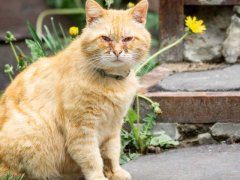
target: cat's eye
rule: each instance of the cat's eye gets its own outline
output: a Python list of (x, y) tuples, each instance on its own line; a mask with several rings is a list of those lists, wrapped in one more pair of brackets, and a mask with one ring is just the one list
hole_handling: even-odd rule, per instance
[(112, 40), (112, 39), (106, 36), (102, 36), (102, 39), (107, 42), (111, 42)]
[(128, 42), (133, 40), (133, 37), (127, 37), (122, 40), (124, 42)]

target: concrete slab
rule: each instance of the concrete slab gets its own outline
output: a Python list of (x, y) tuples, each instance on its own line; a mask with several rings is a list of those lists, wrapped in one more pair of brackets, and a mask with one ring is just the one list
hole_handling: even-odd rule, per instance
[(161, 153), (157, 155), (148, 155), (140, 157), (136, 160), (130, 162), (122, 167), (127, 170), (131, 173), (133, 180), (239, 180), (240, 178), (240, 144), (228, 145), (223, 144), (221, 145), (202, 146), (182, 149), (171, 150)]
[(156, 90), (165, 91), (225, 91), (240, 90), (240, 64), (236, 64), (226, 68), (206, 71), (194, 72), (187, 72), (177, 73), (170, 76), (159, 82), (157, 86), (153, 88), (156, 92)]

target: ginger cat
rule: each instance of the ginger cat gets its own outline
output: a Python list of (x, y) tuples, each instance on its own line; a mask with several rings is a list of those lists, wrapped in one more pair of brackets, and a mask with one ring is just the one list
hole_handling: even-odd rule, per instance
[(150, 35), (145, 27), (148, 4), (147, 0), (142, 0), (133, 8), (126, 10), (105, 10), (93, 0), (87, 0), (86, 9), (87, 25), (80, 37), (75, 40), (64, 50), (53, 57), (43, 58), (34, 63), (17, 76), (7, 89), (1, 98), (0, 107), (0, 177), (8, 173), (16, 175), (24, 174), (24, 179), (53, 180), (78, 180), (82, 174), (86, 180), (130, 180), (131, 176), (119, 166), (120, 146), (120, 132), (124, 117), (135, 95), (138, 85), (133, 68), (145, 59), (150, 47)]

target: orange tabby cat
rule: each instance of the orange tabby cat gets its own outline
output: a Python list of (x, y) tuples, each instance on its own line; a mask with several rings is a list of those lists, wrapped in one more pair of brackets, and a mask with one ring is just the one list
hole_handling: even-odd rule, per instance
[(119, 166), (120, 146), (120, 131), (124, 117), (135, 95), (138, 83), (132, 68), (146, 57), (150, 44), (150, 35), (145, 28), (146, 17), (148, 6), (147, 0), (142, 0), (133, 8), (125, 11), (121, 10), (105, 10), (93, 0), (87, 0), (86, 5), (87, 26), (83, 31), (80, 37), (74, 41), (64, 50), (55, 56), (41, 59), (31, 65), (16, 77), (1, 98), (0, 107), (0, 176), (4, 176), (8, 172), (15, 175), (24, 174), (26, 179), (54, 180), (61, 179), (79, 179), (81, 173), (88, 180), (131, 180), (130, 174)]

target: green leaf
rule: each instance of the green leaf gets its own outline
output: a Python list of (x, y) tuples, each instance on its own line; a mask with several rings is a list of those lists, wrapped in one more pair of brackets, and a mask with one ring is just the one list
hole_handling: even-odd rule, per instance
[(147, 115), (143, 120), (144, 124), (143, 125), (143, 133), (147, 133), (148, 132), (153, 128), (156, 123), (155, 120), (156, 122), (156, 114), (153, 112), (148, 113)]
[(56, 44), (51, 33), (50, 32), (47, 26), (45, 25), (44, 24), (44, 28), (47, 34), (47, 36), (45, 37), (43, 37), (48, 46), (52, 53), (56, 54), (57, 53)]
[(55, 37), (55, 42), (57, 42), (58, 48), (60, 50), (64, 49), (63, 48), (62, 42), (61, 41), (59, 37), (59, 34), (56, 28), (53, 17), (51, 19), (51, 23), (53, 31), (54, 39)]
[(64, 47), (68, 45), (69, 43), (68, 39), (66, 37), (65, 33), (61, 24), (62, 23), (59, 23), (59, 27), (64, 40)]
[(114, 2), (114, 0), (105, 0), (106, 5), (108, 9), (109, 9)]
[(14, 176), (10, 174), (5, 175), (7, 176), (1, 177), (0, 176), (0, 180), (23, 180), (24, 175), (15, 177), (16, 176)]
[(30, 33), (34, 41), (38, 43), (43, 50), (43, 43), (40, 38), (37, 34), (36, 30), (35, 29), (31, 23), (29, 22), (27, 22), (27, 26)]
[(125, 164), (131, 160), (128, 156), (127, 154), (123, 153), (122, 155), (121, 153), (120, 161), (120, 165), (121, 165)]
[(132, 134), (122, 129), (121, 136), (121, 146), (123, 150), (127, 147), (125, 146), (127, 146), (132, 143), (133, 139), (133, 138)]
[(33, 60), (37, 60), (38, 58), (46, 56), (45, 55), (45, 54), (40, 45), (37, 41), (33, 41), (33, 40), (26, 39), (25, 41), (27, 45), (31, 52), (31, 55)]
[(131, 126), (133, 127), (133, 125), (137, 120), (139, 117), (135, 111), (134, 112), (133, 108), (130, 108), (128, 112), (127, 116), (126, 120), (127, 118), (127, 121), (130, 125)]
[(140, 154), (136, 153), (122, 153), (120, 157), (120, 165), (121, 165), (125, 164), (131, 160), (133, 160), (140, 156)]
[(9, 43), (13, 41), (16, 41), (16, 39), (14, 35), (9, 31), (7, 31), (5, 35), (5, 43)]
[(163, 132), (162, 134), (156, 137), (153, 137), (150, 142), (150, 145), (163, 147), (167, 148), (179, 145), (179, 142), (174, 140), (169, 136), (167, 135)]
[(12, 75), (14, 75), (13, 66), (9, 64), (5, 64), (4, 67), (4, 72), (8, 74), (8, 73)]
[(130, 159), (133, 160), (140, 156), (140, 154), (136, 153), (130, 153), (129, 156)]

